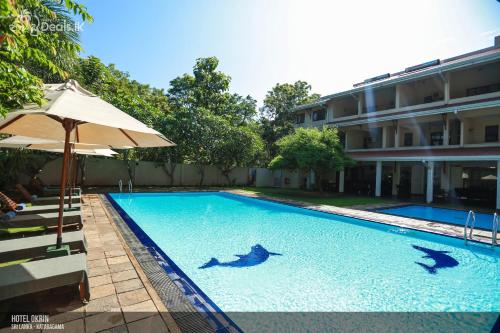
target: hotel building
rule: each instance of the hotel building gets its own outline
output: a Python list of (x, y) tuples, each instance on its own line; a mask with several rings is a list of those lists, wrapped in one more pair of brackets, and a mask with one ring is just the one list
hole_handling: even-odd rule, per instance
[(494, 46), (443, 60), (438, 59), (409, 67), (397, 73), (380, 75), (355, 84), (352, 89), (325, 96), (314, 103), (300, 106), (292, 110), (296, 116), (296, 127), (314, 127), (333, 126), (338, 128), (346, 153), (357, 161), (356, 166), (340, 172), (333, 172), (322, 186), (336, 191), (380, 196), (423, 197), (428, 204), (436, 200), (474, 200), (486, 202), (500, 210), (500, 36), (496, 36)]

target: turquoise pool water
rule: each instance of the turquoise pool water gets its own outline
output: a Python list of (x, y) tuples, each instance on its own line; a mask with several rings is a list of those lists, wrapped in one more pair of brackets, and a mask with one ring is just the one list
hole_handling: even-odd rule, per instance
[[(450, 209), (433, 207), (418, 205), (409, 205), (407, 206), (397, 207), (393, 208), (379, 209), (376, 211), (383, 213), (428, 220), (441, 222), (458, 225), (464, 225), (469, 211)], [(475, 213), (476, 219), (475, 227), (491, 231), (493, 220), (493, 214)]]
[[(478, 244), (464, 245), (462, 240), (421, 232), (249, 198), (223, 193), (166, 193), (110, 194), (112, 198), (193, 282), (216, 304), (225, 312), (272, 311), (365, 311), (471, 311), (500, 312), (500, 263), (498, 251)], [(231, 318), (246, 331), (252, 325), (235, 315)]]

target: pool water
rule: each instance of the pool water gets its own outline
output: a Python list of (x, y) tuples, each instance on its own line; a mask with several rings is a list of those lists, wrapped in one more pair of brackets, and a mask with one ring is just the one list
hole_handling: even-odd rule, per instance
[[(500, 259), (498, 251), (475, 243), (465, 246), (462, 240), (375, 223), (226, 193), (212, 192), (185, 193), (156, 193), (110, 194), (112, 198), (180, 269), (224, 312), (357, 311), (361, 312), (410, 311), (434, 311), (438, 312), (461, 311), (500, 312)], [(244, 330), (250, 329), (251, 324), (235, 315), (233, 319)]]
[[(464, 225), (468, 215), (468, 211), (433, 207), (418, 205), (410, 205), (406, 206), (396, 207), (392, 208), (378, 209), (377, 212), (408, 217), (421, 219), (441, 222), (458, 225)], [(475, 227), (491, 231), (493, 222), (493, 214), (475, 213), (476, 218)]]

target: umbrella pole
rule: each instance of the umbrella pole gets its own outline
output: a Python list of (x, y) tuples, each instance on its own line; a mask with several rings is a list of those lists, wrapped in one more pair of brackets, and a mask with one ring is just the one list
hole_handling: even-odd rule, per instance
[(61, 122), (65, 130), (65, 136), (64, 149), (63, 162), (61, 176), (60, 187), (59, 210), (57, 232), (57, 237), (56, 248), (61, 248), (62, 242), (63, 213), (64, 209), (65, 188), (67, 179), (68, 169), (67, 171), (68, 166), (70, 150), (70, 134), (74, 126), (74, 121), (71, 119), (65, 119)]
[(69, 167), (70, 169), (68, 177), (68, 181), (69, 193), (68, 197), (69, 201), (68, 204), (68, 208), (71, 209), (72, 207), (72, 200), (73, 182), (74, 170), (74, 166), (76, 154), (71, 154), (69, 159), (70, 159)]

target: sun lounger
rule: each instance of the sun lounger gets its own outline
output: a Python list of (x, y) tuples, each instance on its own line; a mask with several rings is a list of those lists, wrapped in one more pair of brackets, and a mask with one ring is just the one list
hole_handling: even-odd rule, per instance
[[(18, 215), (28, 215), (32, 214), (49, 213), (53, 213), (58, 211), (59, 210), (59, 206), (58, 204), (55, 204), (51, 205), (47, 205), (31, 206), (25, 207), (21, 210), (17, 210), (16, 213)], [(80, 210), (82, 204), (78, 203), (73, 203), (71, 209), (68, 208), (66, 204), (65, 208), (65, 212), (68, 211), (76, 211)]]
[[(46, 185), (41, 179), (34, 177), (30, 183), (31, 187), (32, 186), (36, 189), (38, 193), (42, 193), (44, 195), (58, 195), (61, 187)], [(81, 188), (77, 186), (73, 188), (73, 194), (77, 195), (81, 195)], [(71, 187), (66, 186), (66, 193), (68, 193), (69, 188)]]
[(82, 301), (88, 301), (90, 297), (86, 259), (86, 254), (77, 254), (47, 259), (21, 263), (0, 268), (0, 301), (9, 299), (20, 296), (64, 286), (79, 285), (80, 297)]
[(15, 228), (11, 227), (7, 228), (0, 228), (0, 240), (6, 238), (18, 238), (26, 236), (33, 236), (46, 233), (48, 229), (48, 228), (44, 226), (36, 226), (34, 227), (27, 227)]
[[(26, 215), (18, 215), (9, 219), (4, 221), (0, 221), (0, 228), (12, 228), (41, 226), (52, 227), (57, 226), (58, 216), (58, 212), (53, 212), (49, 213), (45, 213)], [(73, 224), (77, 225), (81, 228), (82, 227), (81, 212), (79, 211), (69, 211), (64, 213), (63, 224), (66, 225)]]
[[(48, 196), (50, 195), (54, 196), (58, 196), (60, 192), (60, 188), (54, 187), (44, 187), (42, 192), (44, 196)], [(76, 188), (72, 188), (72, 195), (77, 196), (81, 196), (81, 188), (79, 187), (74, 187)], [(66, 187), (65, 190), (66, 196), (69, 192), (70, 188)]]
[[(35, 195), (31, 195), (21, 184), (17, 184), (16, 187), (18, 190), (23, 196), (26, 201), (30, 202), (34, 205), (41, 205), (58, 204), (59, 202), (59, 196), (47, 197), (39, 197)], [(81, 200), (81, 196), (72, 196), (71, 198), (71, 202), (74, 203), (79, 203)], [(69, 203), (69, 196), (65, 196), (65, 203)]]
[[(4, 262), (9, 261), (39, 256), (45, 253), (47, 247), (54, 245), (56, 241), (56, 234), (51, 234), (49, 235), (36, 236), (6, 240), (0, 240), (0, 262)], [(87, 245), (83, 231), (80, 230), (76, 231), (64, 232), (62, 236), (62, 242), (69, 245), (71, 251), (86, 252), (87, 250)]]
[[(42, 213), (57, 212), (59, 208), (59, 204), (48, 205), (44, 205), (28, 206), (24, 204), (19, 204), (17, 203), (6, 195), (0, 191), (0, 200), (9, 210), (14, 211), (18, 215), (37, 214)], [(71, 209), (66, 207), (65, 208), (66, 211), (74, 210), (78, 210), (82, 207), (80, 203), (73, 203)]]

